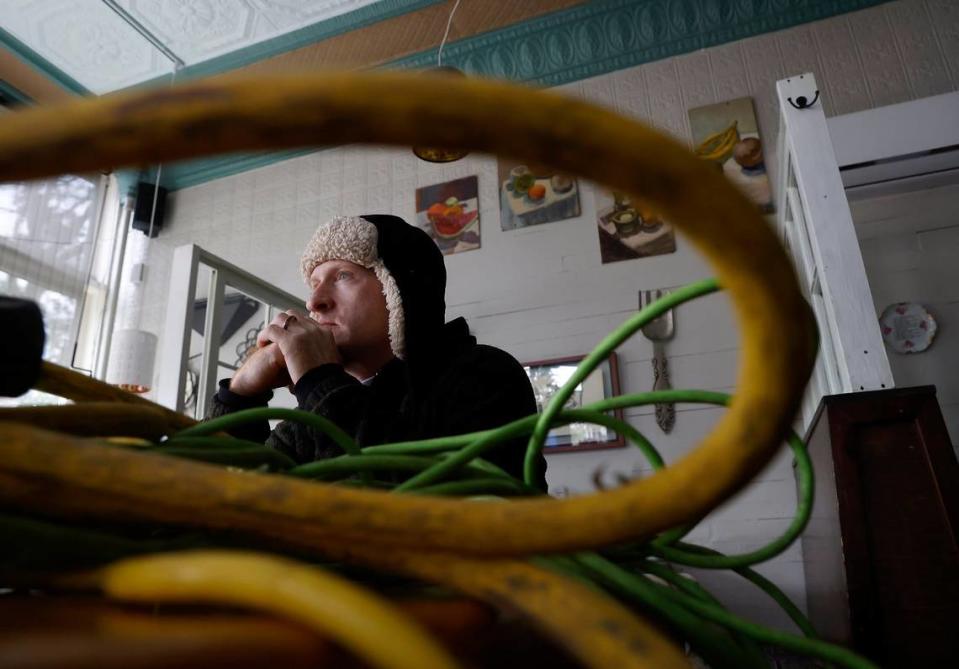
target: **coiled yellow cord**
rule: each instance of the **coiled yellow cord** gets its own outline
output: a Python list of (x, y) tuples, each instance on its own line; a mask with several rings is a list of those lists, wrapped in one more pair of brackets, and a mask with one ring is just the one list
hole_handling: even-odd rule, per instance
[(245, 552), (205, 550), (161, 554), (125, 559), (105, 567), (96, 574), (95, 581), (107, 596), (123, 601), (145, 603), (193, 603), (238, 605), (276, 614), (303, 624), (338, 642), (372, 665), (386, 669), (456, 669), (459, 664), (423, 630), (384, 599), (347, 580), (316, 567), (308, 566), (281, 557)]

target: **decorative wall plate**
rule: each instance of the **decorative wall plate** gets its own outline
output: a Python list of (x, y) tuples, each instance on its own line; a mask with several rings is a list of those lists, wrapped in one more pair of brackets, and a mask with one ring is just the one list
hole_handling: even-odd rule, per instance
[(914, 353), (923, 351), (929, 347), (937, 331), (937, 324), (934, 318), (923, 306), (916, 303), (903, 302), (892, 304), (886, 307), (880, 317), (881, 330), (884, 341), (895, 351), (899, 353)]

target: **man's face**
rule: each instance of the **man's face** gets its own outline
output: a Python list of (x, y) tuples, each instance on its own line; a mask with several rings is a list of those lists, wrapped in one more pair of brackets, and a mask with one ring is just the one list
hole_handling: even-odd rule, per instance
[(388, 313), (381, 285), (374, 272), (351, 262), (340, 260), (330, 260), (317, 266), (310, 275), (311, 292), (306, 304), (312, 318), (330, 331), (341, 354), (346, 358), (356, 358), (389, 351), (388, 324)]

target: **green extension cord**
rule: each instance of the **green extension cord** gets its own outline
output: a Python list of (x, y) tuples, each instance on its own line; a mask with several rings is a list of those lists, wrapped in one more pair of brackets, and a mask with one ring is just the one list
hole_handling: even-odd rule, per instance
[[(299, 410), (264, 408), (241, 411), (198, 424), (149, 449), (155, 452), (349, 485), (385, 488), (397, 494), (456, 495), (478, 500), (544, 494), (534, 486), (536, 463), (550, 428), (575, 422), (599, 424), (619, 433), (640, 450), (654, 471), (667, 466), (653, 445), (633, 426), (605, 412), (658, 403), (692, 403), (728, 406), (729, 394), (696, 390), (673, 390), (620, 395), (572, 411), (563, 407), (575, 390), (616, 348), (652, 320), (687, 301), (720, 290), (713, 279), (693, 283), (666, 296), (638, 312), (601, 341), (583, 361), (542, 412), (490, 430), (439, 438), (362, 447), (328, 419)], [(601, 553), (538, 557), (531, 560), (596, 585), (652, 614), (685, 639), (712, 667), (768, 667), (757, 643), (770, 644), (852, 669), (875, 669), (873, 664), (844, 648), (818, 640), (810, 622), (779, 588), (749, 567), (781, 554), (803, 531), (811, 515), (814, 480), (812, 466), (804, 442), (794, 432), (786, 439), (795, 460), (798, 483), (798, 502), (794, 518), (782, 536), (751, 552), (728, 556), (681, 540), (692, 526), (673, 528), (648, 542), (607, 548)], [(707, 569), (730, 569), (757, 586), (782, 608), (805, 636), (799, 636), (765, 628), (733, 615), (699, 584), (674, 572), (669, 563)], [(301, 465), (261, 444), (213, 435), (246, 422), (279, 419), (297, 421), (325, 433), (343, 449), (344, 456)], [(523, 482), (482, 458), (485, 452), (503, 440), (529, 436), (525, 457)], [(25, 518), (8, 525), (0, 515), (0, 529), (23, 534)], [(125, 553), (134, 549), (125, 542), (117, 550)], [(385, 473), (391, 480), (373, 479), (373, 475)]]

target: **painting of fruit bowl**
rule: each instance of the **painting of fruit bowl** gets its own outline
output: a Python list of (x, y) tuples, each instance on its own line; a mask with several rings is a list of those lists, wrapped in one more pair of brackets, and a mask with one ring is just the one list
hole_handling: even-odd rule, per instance
[(576, 179), (544, 166), (522, 164), (504, 159), (498, 159), (498, 177), (500, 196), (501, 226), (503, 230), (512, 230), (579, 217), (581, 212), (578, 183)]
[(769, 214), (774, 212), (771, 188), (764, 161), (763, 147), (752, 99), (747, 97), (688, 110), (695, 154), (702, 159), (711, 162), (736, 186), (758, 205), (763, 213)]
[(435, 235), (443, 239), (452, 239), (460, 236), (464, 229), (478, 217), (478, 211), (465, 211), (463, 206), (456, 197), (450, 197), (443, 203), (436, 203), (430, 206), (426, 215), (432, 226)]
[(432, 237), (444, 254), (451, 254), (480, 248), (480, 235), (478, 197), (478, 177), (472, 176), (416, 189), (416, 224)]
[(645, 203), (633, 201), (629, 195), (621, 192), (613, 192), (599, 187), (596, 192), (596, 208), (601, 260), (603, 264), (672, 253), (676, 251), (676, 241), (672, 226), (665, 222)]

